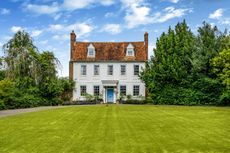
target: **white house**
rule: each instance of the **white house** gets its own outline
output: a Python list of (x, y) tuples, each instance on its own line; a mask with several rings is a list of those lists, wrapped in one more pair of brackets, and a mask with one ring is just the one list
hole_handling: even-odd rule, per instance
[(70, 35), (71, 42), (70, 53), (70, 58), (69, 75), (70, 79), (75, 80), (75, 88), (73, 91), (73, 100), (85, 100), (85, 93), (93, 95), (102, 95), (104, 103), (116, 103), (120, 95), (124, 95), (125, 96), (130, 95), (134, 98), (137, 98), (141, 96), (145, 96), (145, 84), (139, 79), (138, 75), (141, 69), (145, 67), (145, 63), (148, 58), (148, 35), (147, 31), (144, 35), (144, 41), (132, 42), (80, 42), (76, 41), (76, 35), (73, 31)]

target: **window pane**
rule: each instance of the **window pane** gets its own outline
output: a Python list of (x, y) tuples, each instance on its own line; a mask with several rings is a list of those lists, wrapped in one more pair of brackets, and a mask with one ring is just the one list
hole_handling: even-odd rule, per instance
[(108, 65), (108, 75), (113, 75), (113, 65)]
[(88, 55), (90, 56), (94, 56), (94, 49), (93, 48), (89, 48), (88, 51)]
[(133, 96), (139, 96), (139, 86), (133, 86)]
[(99, 75), (99, 65), (94, 65), (94, 75)]
[(127, 51), (127, 55), (130, 56), (134, 56), (134, 50), (132, 48), (128, 48)]
[(125, 85), (121, 85), (120, 88), (120, 95), (126, 96), (126, 86)]
[(94, 86), (94, 94), (95, 96), (99, 96), (100, 92), (100, 86)]
[(121, 75), (126, 75), (126, 65), (121, 65)]
[(86, 86), (80, 86), (80, 94), (81, 96), (85, 96), (86, 92)]
[(81, 65), (81, 75), (86, 75), (86, 65)]
[(139, 73), (139, 65), (134, 65), (134, 75), (138, 75)]

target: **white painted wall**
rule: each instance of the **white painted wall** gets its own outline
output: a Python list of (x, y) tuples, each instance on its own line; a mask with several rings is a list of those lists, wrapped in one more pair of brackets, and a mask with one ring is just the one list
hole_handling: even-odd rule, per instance
[[(84, 97), (80, 96), (80, 86), (82, 85), (86, 85), (87, 89), (86, 93), (93, 94), (93, 86), (95, 85), (99, 85), (100, 87), (100, 92), (102, 95), (103, 91), (103, 86), (101, 80), (119, 80), (118, 87), (118, 95), (121, 95), (119, 94), (120, 88), (119, 90), (120, 85), (126, 85), (126, 91), (127, 95), (133, 95), (133, 86), (135, 85), (139, 85), (140, 87), (140, 95), (145, 96), (145, 86), (138, 77), (138, 76), (134, 75), (134, 65), (139, 65), (139, 71), (141, 71), (141, 67), (142, 68), (146, 67), (144, 62), (126, 62), (122, 63), (116, 62), (75, 62), (73, 65), (73, 76), (75, 83), (75, 89), (73, 93), (73, 100), (84, 100)], [(87, 65), (87, 75), (85, 76), (81, 76), (81, 65)], [(99, 70), (100, 68), (99, 76), (94, 76), (94, 65), (98, 65), (100, 66)], [(113, 65), (113, 75), (111, 76), (107, 75), (107, 71), (108, 65)], [(120, 65), (126, 65), (126, 75), (121, 75), (120, 69)]]

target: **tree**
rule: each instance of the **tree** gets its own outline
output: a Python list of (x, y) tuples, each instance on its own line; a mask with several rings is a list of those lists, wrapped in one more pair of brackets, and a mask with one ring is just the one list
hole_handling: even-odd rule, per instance
[[(167, 33), (164, 32), (157, 41), (156, 45), (156, 49), (154, 49), (155, 56), (151, 58), (151, 60), (146, 63), (146, 68), (141, 72), (140, 77), (145, 83), (148, 90), (151, 95), (153, 100), (161, 101), (161, 99), (166, 97), (161, 94), (162, 90), (171, 89), (175, 88), (178, 86), (186, 86), (189, 84), (191, 71), (191, 57), (192, 53), (195, 48), (195, 37), (187, 25), (185, 21), (181, 22), (176, 25), (175, 30), (169, 28)], [(172, 103), (172, 99), (168, 98)], [(169, 93), (170, 91), (166, 91)]]
[(211, 72), (211, 67), (210, 63), (211, 59), (217, 55), (220, 50), (221, 46), (222, 48), (221, 41), (222, 39), (220, 38), (224, 37), (224, 34), (220, 32), (216, 26), (213, 27), (209, 24), (205, 22), (203, 22), (203, 26), (198, 28), (198, 34), (196, 42), (196, 49), (193, 53), (192, 61), (193, 67), (193, 72), (197, 75), (203, 75), (209, 77), (214, 77)]
[[(140, 74), (140, 78), (146, 85), (148, 92), (155, 104), (185, 104), (189, 105), (196, 104), (220, 104), (219, 101), (225, 105), (230, 98), (230, 90), (226, 90), (224, 86), (229, 84), (229, 65), (226, 59), (230, 59), (228, 56), (230, 44), (230, 38), (227, 34), (227, 30), (223, 33), (216, 27), (212, 27), (209, 23), (204, 22), (202, 27), (198, 27), (198, 34), (196, 37), (190, 30), (185, 21), (176, 25), (174, 31), (170, 26), (167, 33), (163, 32), (161, 36), (157, 39), (156, 48), (154, 50), (155, 56), (151, 58), (151, 60), (146, 63), (146, 67)], [(224, 52), (219, 53), (223, 48)], [(224, 83), (222, 85), (220, 80)]]
[(224, 49), (223, 51), (219, 52), (219, 54), (211, 60), (212, 69), (213, 73), (215, 73), (219, 78), (223, 84), (228, 89), (230, 89), (230, 48), (228, 49)]
[(31, 84), (35, 84), (37, 79), (38, 74), (37, 73), (38, 63), (36, 57), (38, 53), (38, 51), (36, 47), (33, 43), (33, 41), (29, 34), (24, 31), (18, 31), (13, 37), (13, 38), (8, 41), (3, 47), (3, 48), (5, 55), (5, 60), (7, 64), (7, 69), (6, 74), (7, 78), (9, 78), (15, 81), (17, 81), (18, 87), (24, 88), (29, 86)]

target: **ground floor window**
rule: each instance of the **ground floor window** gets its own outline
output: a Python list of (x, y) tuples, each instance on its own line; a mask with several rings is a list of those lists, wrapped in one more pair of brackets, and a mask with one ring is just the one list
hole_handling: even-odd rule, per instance
[(100, 86), (94, 86), (94, 96), (99, 96), (100, 92)]
[(137, 85), (134, 85), (133, 88), (133, 96), (139, 96), (139, 88), (141, 88)]
[(121, 85), (120, 88), (120, 95), (126, 96), (126, 86), (125, 85)]
[(81, 96), (85, 96), (86, 92), (86, 86), (80, 86), (80, 94)]

